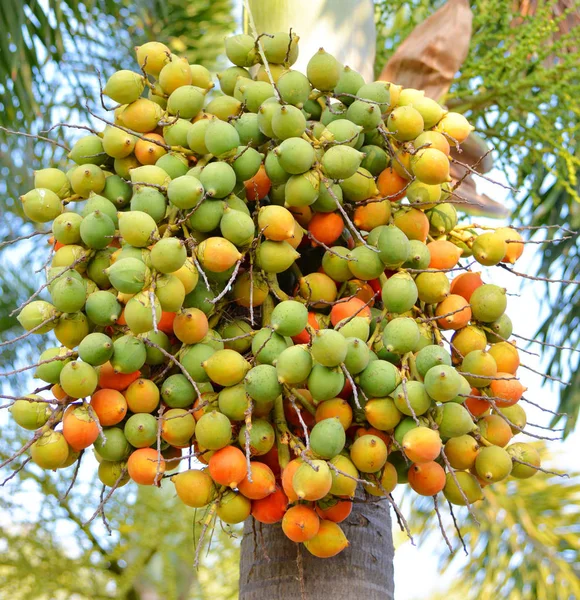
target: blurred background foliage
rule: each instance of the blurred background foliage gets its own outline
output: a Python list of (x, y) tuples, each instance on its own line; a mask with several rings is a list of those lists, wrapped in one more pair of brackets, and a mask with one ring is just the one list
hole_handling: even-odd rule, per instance
[[(198, 571), (193, 571), (193, 513), (174, 499), (171, 491), (122, 488), (106, 505), (114, 536), (108, 537), (100, 520), (82, 530), (80, 519), (98, 503), (99, 488), (81, 476), (68, 500), (59, 502), (71, 473), (50, 475), (28, 468), (4, 487), (0, 507), (0, 592), (16, 600), (124, 598), (128, 600), (235, 598), (237, 594), (237, 542), (217, 528), (211, 552)], [(578, 12), (574, 0), (472, 0), (474, 18), (470, 54), (442, 102), (467, 115), (494, 150), (495, 165), (518, 192), (509, 194), (506, 200), (516, 222), (531, 226), (560, 225), (580, 229), (580, 201), (578, 132), (580, 107)], [(117, 68), (134, 67), (132, 47), (150, 39), (162, 39), (176, 52), (219, 71), (222, 37), (235, 29), (238, 17), (233, 0), (2, 0), (0, 8), (0, 127), (36, 134), (56, 123), (91, 122), (84, 105), (98, 106), (98, 71), (105, 77)], [(465, 511), (457, 515), (471, 554), (460, 566), (461, 579), (444, 598), (563, 598), (579, 596), (578, 478), (567, 484), (543, 474), (532, 480), (498, 484), (477, 509), (482, 526), (478, 528)], [(17, 197), (32, 186), (32, 170), (48, 164), (64, 164), (64, 148), (0, 131), (0, 243), (33, 232), (35, 227), (23, 221)], [(9, 312), (31, 294), (41, 279), (32, 272), (46, 260), (45, 238), (38, 236), (15, 247), (0, 247), (0, 340), (22, 333)], [(375, 0), (378, 30), (377, 74), (412, 29), (445, 3), (441, 0)], [(541, 340), (572, 347), (580, 342), (580, 291), (575, 284), (550, 285), (548, 318), (537, 326)], [(574, 427), (580, 407), (580, 366), (577, 355), (555, 348), (547, 354), (546, 365), (553, 376), (572, 377), (572, 385), (561, 392), (561, 410), (568, 413), (566, 433)], [(540, 247), (537, 275), (577, 280), (580, 273), (578, 238)], [(0, 348), (3, 369), (32, 362), (40, 342), (33, 337), (15, 351), (11, 346)], [(412, 505), (410, 519), (423, 536), (438, 535), (436, 519), (427, 519), (428, 501)], [(3, 451), (8, 455), (23, 439), (10, 426), (3, 426)], [(49, 135), (67, 147), (79, 131), (60, 126)], [(37, 494), (37, 514), (21, 511), (22, 494)], [(442, 568), (457, 565), (458, 553), (449, 558), (442, 552)], [(555, 236), (555, 230), (539, 230), (533, 239)]]

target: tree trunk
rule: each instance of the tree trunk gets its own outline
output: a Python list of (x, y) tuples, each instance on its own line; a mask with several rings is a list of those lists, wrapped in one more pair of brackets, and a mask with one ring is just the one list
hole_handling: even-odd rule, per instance
[(287, 600), (394, 600), (394, 553), (389, 506), (386, 502), (355, 503), (351, 515), (341, 526), (351, 545), (337, 556), (329, 559), (320, 559), (311, 555), (302, 544), (296, 544), (285, 538), (280, 525), (260, 525), (251, 518), (246, 521), (241, 548), (239, 600), (262, 600), (266, 599)]

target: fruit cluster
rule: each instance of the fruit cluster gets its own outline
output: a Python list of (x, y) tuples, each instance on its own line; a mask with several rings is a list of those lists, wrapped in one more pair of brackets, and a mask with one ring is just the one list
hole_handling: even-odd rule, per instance
[[(506, 290), (482, 280), (480, 274), (458, 265), (461, 257), (472, 257), (484, 267), (517, 260), (524, 247), (514, 229), (483, 230), (459, 224), (450, 172), (450, 145), (459, 146), (473, 129), (462, 115), (449, 112), (419, 91), (380, 81), (369, 84), (322, 49), (309, 60), (306, 75), (290, 68), (298, 56), (297, 36), (280, 33), (259, 38), (239, 34), (225, 40), (226, 54), (234, 65), (218, 75), (222, 93), (215, 93), (208, 69), (175, 56), (161, 43), (148, 43), (135, 50), (142, 72), (118, 71), (107, 81), (103, 94), (118, 105), (103, 132), (79, 138), (69, 155), (75, 165), (67, 173), (51, 167), (35, 173), (35, 188), (21, 197), (25, 214), (35, 222), (52, 222), (54, 253), (46, 275), (49, 300), (32, 300), (22, 308), (18, 320), (29, 333), (52, 333), (60, 344), (42, 352), (34, 376), (52, 386), (53, 399), (32, 395), (17, 400), (10, 409), (17, 424), (37, 432), (29, 453), (36, 465), (49, 470), (71, 466), (93, 444), (101, 482), (114, 488), (131, 481), (156, 486), (186, 459), (191, 467), (170, 476), (179, 498), (190, 507), (207, 507), (207, 524), (217, 515), (226, 523), (239, 523), (251, 515), (263, 523), (281, 522), (284, 533), (319, 557), (331, 557), (349, 545), (338, 524), (348, 516), (357, 487), (368, 497), (389, 495), (397, 484), (407, 483), (419, 495), (442, 494), (453, 504), (468, 505), (482, 498), (482, 487), (509, 477), (532, 477), (540, 463), (537, 451), (526, 443), (507, 444), (526, 426), (526, 414), (518, 402), (525, 390), (516, 376), (519, 360), (506, 310)], [(206, 466), (191, 468), (192, 456)]]

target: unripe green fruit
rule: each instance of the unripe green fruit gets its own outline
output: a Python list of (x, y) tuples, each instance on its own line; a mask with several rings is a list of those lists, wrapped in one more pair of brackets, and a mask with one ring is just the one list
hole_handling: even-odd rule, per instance
[(234, 121), (234, 126), (240, 138), (240, 144), (244, 146), (249, 145), (253, 147), (260, 147), (266, 140), (266, 138), (260, 130), (258, 120), (258, 115), (253, 113), (244, 113), (239, 118)]
[(330, 329), (323, 329), (315, 333), (312, 338), (312, 345), (311, 350), (313, 358), (320, 364), (329, 367), (335, 367), (343, 363), (346, 357), (347, 349), (347, 343), (345, 337), (338, 332)]
[[(412, 417), (407, 417), (400, 421), (400, 423), (395, 427), (394, 436), (395, 441), (400, 445), (402, 444), (402, 441), (407, 432), (419, 426)], [(406, 401), (405, 404), (406, 407)]]
[(86, 299), (86, 284), (84, 280), (69, 276), (62, 276), (51, 285), (51, 298), (56, 309), (61, 312), (68, 313), (78, 312), (84, 307)]
[(24, 398), (16, 400), (9, 409), (10, 413), (17, 424), (27, 430), (34, 430), (45, 425), (50, 417), (52, 410), (49, 403), (41, 401), (33, 401), (37, 399), (42, 400), (40, 396), (32, 394)]
[(145, 186), (136, 186), (136, 190), (131, 200), (130, 206), (132, 211), (137, 211), (144, 212), (150, 215), (156, 223), (160, 223), (166, 215), (167, 203), (164, 195), (156, 189)]
[(400, 374), (394, 365), (384, 360), (372, 360), (359, 376), (359, 382), (362, 389), (367, 396), (372, 398), (381, 397), (385, 397), (391, 394), (400, 383)]
[(245, 418), (245, 413), (248, 407), (248, 401), (245, 390), (245, 384), (241, 383), (236, 385), (224, 388), (219, 392), (218, 401), (219, 411), (228, 417), (232, 421), (243, 421)]
[(377, 176), (388, 167), (388, 158), (386, 152), (378, 146), (374, 145), (365, 145), (359, 149), (365, 156), (362, 161), (360, 166), (361, 166), (370, 172), (373, 176)]
[(237, 181), (247, 181), (256, 175), (262, 163), (263, 157), (265, 156), (253, 148), (248, 148), (244, 146), (238, 146), (236, 154), (237, 158), (232, 162), (232, 166), (236, 174)]
[(453, 367), (444, 364), (442, 365), (434, 366), (425, 373), (424, 380), (425, 388), (430, 397), (439, 402), (447, 402), (457, 396), (461, 386), (461, 377)]
[[(245, 521), (250, 515), (252, 507), (251, 501), (241, 494), (231, 491), (226, 491), (221, 497), (217, 505), (216, 514), (224, 523), (231, 524), (236, 524)], [(212, 499), (210, 498), (206, 504)]]
[(415, 365), (420, 376), (424, 378), (429, 370), (434, 367), (444, 365), (451, 367), (451, 356), (445, 349), (437, 345), (430, 345), (421, 349), (417, 354), (415, 358)]
[(369, 132), (377, 128), (377, 127), (381, 122), (381, 111), (378, 105), (366, 102), (362, 100), (355, 100), (349, 107), (346, 114), (347, 118), (363, 128), (363, 132)]
[(354, 148), (357, 144), (358, 140), (362, 133), (362, 127), (345, 118), (335, 117), (337, 118), (327, 125), (327, 132), (330, 136), (330, 141), (334, 141), (337, 143), (346, 145)]
[(449, 232), (457, 225), (458, 219), (457, 212), (454, 205), (447, 203), (442, 203), (426, 212), (429, 219), (430, 225), (430, 232), (435, 236), (443, 235)]
[(299, 37), (294, 33), (290, 34), (286, 31), (273, 33), (275, 34), (262, 37), (261, 40), (266, 58), (269, 63), (278, 64), (286, 64), (291, 65), (295, 63), (298, 57), (298, 43)]
[(94, 443), (95, 451), (104, 459), (108, 461), (120, 461), (128, 457), (131, 451), (131, 447), (124, 434), (121, 428), (117, 427), (103, 428), (104, 436), (99, 436)]
[(444, 272), (425, 272), (419, 274), (415, 281), (418, 291), (419, 299), (427, 304), (437, 304), (443, 301), (449, 295), (450, 287), (450, 282)]
[(349, 269), (356, 278), (366, 281), (374, 279), (380, 276), (383, 272), (385, 267), (380, 258), (379, 253), (368, 247), (360, 245), (353, 249), (348, 255), (349, 262), (348, 263)]
[(82, 340), (78, 349), (79, 357), (85, 362), (93, 366), (99, 366), (109, 361), (113, 354), (113, 344), (110, 337), (102, 333), (91, 333)]
[(444, 441), (450, 438), (457, 437), (472, 432), (476, 427), (469, 412), (460, 404), (453, 402), (448, 402), (436, 408), (435, 420), (439, 428), (439, 433)]
[(299, 207), (308, 206), (314, 203), (318, 197), (321, 185), (319, 176), (316, 171), (312, 170), (301, 174), (291, 176), (284, 188), (284, 197), (286, 205)]
[(58, 217), (62, 211), (62, 202), (58, 195), (49, 189), (41, 188), (32, 190), (20, 197), (25, 215), (33, 221), (43, 223), (48, 222)]
[(342, 454), (340, 454), (333, 457), (330, 461), (340, 473), (331, 469), (332, 485), (330, 493), (334, 495), (351, 497), (355, 494), (357, 483), (353, 478), (359, 478), (358, 470), (350, 459)]
[(68, 158), (72, 160), (78, 165), (91, 164), (100, 165), (106, 158), (106, 154), (103, 149), (102, 141), (100, 137), (95, 135), (88, 135), (77, 140), (68, 156)]
[(337, 180), (342, 179), (346, 179), (354, 175), (360, 167), (364, 155), (353, 148), (346, 146), (340, 145), (329, 148), (325, 153), (321, 162), (326, 174), (329, 178)]
[(269, 138), (274, 138), (274, 133), (272, 129), (272, 120), (274, 113), (281, 104), (274, 98), (269, 98), (261, 105), (258, 111), (258, 125), (261, 133)]
[(137, 141), (136, 137), (116, 127), (107, 126), (105, 129), (102, 140), (103, 140), (103, 148), (108, 155), (114, 158), (123, 158), (129, 156), (133, 151)]
[(312, 146), (304, 139), (297, 137), (284, 140), (274, 151), (275, 156), (277, 157), (280, 165), (284, 171), (292, 175), (296, 175), (307, 172), (312, 166), (315, 160), (315, 152)]
[(166, 404), (172, 408), (186, 408), (192, 405), (196, 397), (196, 393), (194, 388), (188, 380), (183, 374), (176, 374), (168, 377), (163, 383), (161, 389), (161, 397)]
[(180, 118), (187, 119), (191, 119), (198, 115), (203, 107), (205, 96), (200, 89), (192, 85), (187, 85), (176, 89), (169, 97), (167, 101), (167, 111), (172, 115), (179, 115)]
[(361, 202), (377, 195), (378, 191), (373, 176), (365, 169), (360, 166), (356, 173), (350, 177), (345, 179), (340, 183), (345, 199), (352, 202)]
[(229, 123), (217, 120), (210, 122), (205, 131), (205, 145), (209, 152), (215, 156), (221, 156), (237, 148), (240, 144), (240, 138), (234, 126)]
[(103, 291), (98, 291), (88, 295), (85, 307), (86, 316), (95, 324), (101, 327), (106, 327), (115, 323), (120, 316), (122, 311), (122, 307), (115, 296), (109, 292)]
[(282, 387), (279, 383), (275, 367), (263, 364), (250, 369), (247, 373), (244, 380), (246, 391), (251, 398), (259, 403), (263, 403), (273, 401), (282, 393)]
[(471, 296), (470, 301), (473, 317), (476, 321), (480, 321), (486, 323), (491, 323), (497, 321), (501, 318), (507, 306), (507, 298), (505, 289), (493, 284), (484, 284), (476, 289)]
[(62, 244), (77, 244), (81, 239), (80, 230), (80, 226), (83, 219), (79, 214), (71, 212), (66, 212), (57, 216), (53, 222), (52, 227), (53, 234), (56, 240)]
[(280, 76), (277, 83), (277, 87), (283, 101), (301, 109), (307, 101), (311, 91), (311, 87), (307, 77), (298, 71), (287, 71)]
[(21, 326), (28, 332), (35, 328), (35, 333), (42, 334), (52, 330), (55, 326), (55, 321), (50, 322), (40, 327), (41, 323), (56, 316), (57, 312), (56, 308), (51, 304), (45, 301), (37, 300), (24, 306), (17, 318)]
[(163, 170), (168, 175), (171, 180), (186, 175), (189, 170), (189, 164), (186, 158), (180, 154), (175, 152), (170, 152), (158, 158), (155, 165)]
[(424, 129), (430, 129), (438, 123), (444, 115), (446, 111), (442, 108), (440, 104), (433, 99), (424, 96), (415, 99), (411, 104), (413, 108), (417, 110), (422, 116), (424, 123)]
[(217, 200), (210, 200), (209, 199), (201, 202), (195, 212), (189, 217), (189, 223), (192, 228), (200, 232), (206, 233), (212, 231), (218, 227), (224, 214), (225, 204), (223, 201)]
[(281, 353), (288, 347), (286, 340), (280, 335), (267, 328), (263, 328), (254, 335), (252, 339), (252, 352), (258, 364), (273, 364)]
[(306, 120), (300, 109), (290, 105), (284, 105), (275, 107), (272, 115), (271, 124), (272, 130), (276, 138), (283, 140), (300, 137), (304, 132), (306, 128)]
[[(156, 334), (153, 330), (141, 336), (144, 340), (146, 339), (156, 344), (166, 352), (169, 352), (171, 345), (168, 336), (159, 330)], [(157, 348), (146, 345), (146, 365), (159, 365), (165, 363), (165, 355)]]
[(239, 77), (251, 79), (250, 73), (244, 68), (236, 66), (232, 66), (217, 75), (222, 92), (228, 96), (233, 96), (235, 85)]
[(307, 76), (313, 87), (321, 91), (329, 91), (334, 89), (338, 84), (343, 67), (335, 57), (325, 52), (321, 47), (318, 52), (310, 59), (307, 65)]
[(200, 445), (209, 450), (218, 450), (226, 446), (230, 443), (232, 434), (231, 427), (231, 423), (226, 416), (216, 411), (205, 414), (200, 418), (195, 427), (195, 435), (196, 439)]
[(192, 127), (192, 123), (185, 119), (179, 118), (173, 122), (163, 128), (163, 136), (166, 144), (170, 146), (174, 146), (187, 147), (188, 137), (189, 132)]
[[(271, 83), (265, 81), (239, 80), (241, 83), (239, 87), (241, 98), (250, 112), (256, 113), (264, 102), (268, 99), (274, 97), (274, 90)], [(233, 96), (236, 96), (235, 91)]]
[(142, 291), (150, 277), (150, 271), (143, 261), (132, 257), (128, 257), (117, 261), (106, 270), (109, 279), (114, 288), (123, 293), (134, 294)]
[[(133, 334), (145, 333), (155, 328), (155, 326), (161, 319), (162, 311), (160, 303), (157, 297), (153, 295), (153, 307), (151, 301), (151, 295), (147, 292), (139, 292), (128, 301), (125, 307), (124, 315), (127, 325)], [(152, 321), (155, 317), (155, 323)]]
[[(341, 120), (351, 123), (346, 118), (347, 106), (341, 102), (331, 102), (331, 106), (325, 106), (320, 115), (320, 121), (323, 125), (327, 126), (335, 121)], [(323, 132), (321, 137), (328, 141), (333, 141), (332, 135), (328, 137), (329, 131)], [(352, 144), (354, 148), (354, 144)]]
[(475, 461), (475, 468), (479, 477), (484, 480), (493, 483), (500, 481), (508, 477), (512, 470), (512, 462), (510, 454), (504, 449), (497, 446), (489, 446), (481, 449)]
[(513, 329), (512, 322), (508, 315), (504, 313), (497, 320), (487, 324), (487, 328), (493, 331), (485, 331), (487, 341), (491, 344), (499, 343), (508, 339), (512, 335)]
[(332, 252), (326, 251), (322, 260), (322, 266), (326, 274), (334, 280), (340, 282), (344, 282), (350, 279), (352, 276), (349, 266), (349, 260), (348, 258), (349, 252), (348, 248), (340, 246), (335, 246), (331, 248)]
[[(102, 191), (101, 194), (118, 208), (121, 208), (128, 205), (131, 199), (133, 191), (132, 187), (127, 182), (117, 175), (109, 175), (105, 181), (105, 186)], [(116, 214), (114, 219), (108, 212), (117, 227)]]
[(468, 502), (471, 504), (483, 498), (482, 490), (476, 478), (472, 474), (465, 472), (457, 471), (453, 473), (447, 473), (446, 478), (446, 484), (443, 490), (444, 497), (452, 504), (462, 506), (466, 506)]
[(215, 298), (215, 294), (210, 290), (208, 290), (203, 282), (198, 282), (193, 291), (186, 295), (184, 302), (184, 308), (197, 308), (203, 311), (208, 316), (214, 309), (214, 305), (209, 301)]
[(294, 385), (304, 382), (308, 377), (312, 369), (312, 357), (306, 346), (302, 345), (298, 345), (289, 347), (280, 354), (276, 362), (276, 370), (279, 383)]
[(127, 484), (130, 480), (128, 473), (126, 473), (126, 461), (111, 461), (101, 460), (98, 469), (98, 477), (101, 483), (109, 487), (122, 487)]
[(284, 241), (277, 242), (277, 241), (266, 240), (259, 244), (256, 255), (258, 265), (267, 273), (280, 273), (288, 269), (300, 255), (288, 242)]
[(397, 227), (393, 225), (384, 227), (380, 231), (376, 245), (379, 250), (379, 256), (385, 267), (392, 270), (398, 268), (409, 258), (410, 252), (410, 243), (406, 235)]
[(58, 169), (54, 168), (46, 168), (34, 172), (34, 188), (41, 188), (48, 189), (57, 194), (59, 198), (63, 199), (70, 195), (70, 183), (68, 178), (65, 173)]
[(294, 336), (299, 334), (306, 327), (308, 319), (308, 311), (305, 304), (292, 300), (280, 302), (275, 308), (272, 313), (270, 323), (278, 334), (282, 336)]
[[(515, 443), (506, 448), (507, 453), (513, 461), (512, 469), (510, 474), (517, 479), (527, 479), (535, 475), (538, 471), (541, 464), (541, 459), (538, 450), (533, 446), (527, 443)], [(516, 461), (521, 461), (530, 464), (524, 464)], [(514, 405), (512, 408), (516, 408), (518, 405)]]
[(80, 225), (80, 235), (83, 242), (88, 248), (97, 249), (102, 249), (108, 246), (113, 240), (115, 232), (115, 225), (108, 215), (99, 211), (95, 211), (84, 217)]
[(148, 447), (155, 443), (157, 436), (157, 420), (152, 414), (140, 413), (131, 416), (126, 422), (124, 428), (124, 435), (128, 442), (135, 448), (143, 448)]
[(114, 350), (113, 356), (111, 363), (115, 372), (127, 374), (132, 373), (140, 369), (145, 364), (146, 356), (146, 351), (144, 343), (134, 336), (129, 334), (116, 339), (113, 344)]
[[(252, 419), (252, 423), (249, 432), (249, 444), (251, 456), (260, 456), (269, 452), (272, 448), (275, 442), (275, 433), (273, 427), (267, 420), (258, 418), (259, 419)], [(238, 442), (243, 450), (245, 448), (246, 440), (246, 433), (247, 427), (243, 424), (238, 436)]]
[(225, 238), (235, 245), (240, 247), (249, 245), (254, 240), (255, 224), (251, 217), (245, 213), (227, 208), (224, 213), (220, 221), (220, 231)]
[(35, 464), (44, 469), (49, 470), (54, 470), (63, 465), (69, 456), (69, 446), (62, 433), (54, 431), (46, 431), (38, 440), (33, 443), (30, 449), (31, 458)]
[(72, 398), (84, 398), (92, 395), (96, 389), (98, 381), (98, 377), (94, 368), (90, 364), (76, 361), (65, 364), (60, 375), (60, 384), (66, 394)]
[(76, 347), (89, 332), (89, 326), (88, 319), (82, 311), (75, 313), (65, 313), (60, 317), (54, 330), (57, 340), (63, 345), (70, 349)]
[(236, 183), (236, 174), (232, 167), (226, 163), (222, 162), (213, 162), (204, 167), (199, 177), (199, 179), (208, 196), (212, 198), (224, 198), (233, 191)]
[(108, 80), (102, 92), (118, 104), (128, 104), (138, 99), (141, 95), (145, 86), (145, 78), (141, 75), (135, 72), (128, 70), (121, 70), (114, 73)]
[(88, 198), (91, 192), (98, 194), (105, 188), (105, 175), (103, 170), (98, 166), (90, 164), (85, 164), (75, 168), (70, 177), (72, 189), (77, 194), (84, 198)]
[(423, 205), (423, 208), (429, 208), (428, 203), (437, 203), (441, 198), (441, 185), (429, 185), (416, 179), (417, 180), (412, 181), (406, 190), (406, 194), (407, 198), (411, 204), (417, 203)]
[(250, 67), (258, 62), (258, 55), (255, 46), (255, 42), (252, 36), (244, 34), (230, 36), (225, 38), (225, 51), (228, 58), (231, 62), (240, 67)]
[(131, 212), (119, 213), (119, 230), (121, 235), (125, 242), (135, 247), (145, 247), (158, 237), (158, 232), (157, 225), (152, 217), (146, 213), (138, 211), (129, 211)]
[(333, 418), (325, 419), (317, 423), (312, 429), (310, 436), (310, 446), (315, 455), (324, 459), (330, 459), (336, 456), (343, 450), (346, 440), (344, 428), (338, 418)]
[(41, 353), (38, 363), (46, 361), (51, 361), (44, 364), (39, 364), (35, 371), (34, 376), (35, 378), (40, 379), (48, 383), (55, 384), (59, 382), (61, 371), (66, 363), (70, 362), (69, 358), (62, 360), (57, 360), (58, 357), (62, 357), (67, 354), (67, 350), (63, 348), (50, 348)]
[(359, 338), (365, 341), (368, 340), (370, 333), (370, 325), (368, 317), (355, 316), (354, 318), (346, 318), (337, 323), (335, 329), (340, 332), (341, 335), (346, 338), (352, 337)]
[(415, 351), (419, 342), (420, 335), (418, 326), (414, 319), (406, 317), (398, 317), (387, 323), (383, 332), (383, 342), (387, 351), (399, 354), (404, 354)]
[(227, 121), (236, 116), (241, 112), (242, 106), (242, 102), (234, 97), (228, 96), (217, 96), (205, 107), (205, 112), (218, 118), (223, 121)]
[(418, 292), (417, 287), (412, 277), (405, 273), (397, 273), (386, 281), (382, 288), (382, 299), (384, 307), (388, 312), (395, 313), (403, 313), (412, 309), (418, 298)]
[(423, 242), (416, 240), (410, 240), (410, 248), (409, 257), (403, 264), (403, 268), (410, 268), (420, 270), (428, 268), (431, 259), (429, 250)]
[(423, 132), (424, 126), (423, 116), (414, 108), (410, 106), (399, 106), (392, 111), (387, 120), (387, 128), (394, 136), (399, 141), (409, 141), (414, 140), (417, 136)]
[(180, 268), (185, 263), (187, 256), (187, 252), (184, 243), (177, 238), (163, 238), (156, 243), (151, 250), (151, 262), (153, 267), (160, 273), (172, 273)]
[(185, 289), (180, 279), (174, 275), (168, 274), (157, 278), (155, 285), (155, 295), (159, 301), (162, 310), (168, 312), (177, 312), (183, 307), (183, 303), (185, 299)]
[(353, 103), (355, 99), (352, 96), (356, 95), (361, 96), (357, 94), (358, 90), (364, 87), (365, 82), (361, 74), (347, 66), (345, 66), (334, 88), (334, 95), (343, 103), (348, 106)]
[(181, 209), (185, 210), (193, 208), (199, 204), (203, 196), (204, 189), (201, 183), (197, 178), (189, 176), (182, 176), (172, 180), (169, 184), (167, 190), (167, 196), (171, 203)]
[(320, 402), (336, 397), (344, 387), (345, 379), (344, 375), (339, 368), (329, 368), (315, 363), (308, 378), (308, 388), (314, 400)]
[(403, 387), (403, 383), (397, 387), (392, 394), (395, 405), (402, 414), (409, 416), (419, 416), (427, 412), (431, 406), (431, 399), (427, 393), (425, 386), (421, 383), (416, 381), (407, 381)]
[(347, 337), (347, 352), (344, 363), (349, 373), (353, 376), (363, 371), (368, 366), (370, 359), (370, 351), (364, 340), (356, 337)]
[(205, 134), (209, 125), (213, 120), (208, 118), (204, 118), (194, 122), (187, 132), (187, 146), (197, 154), (202, 155), (210, 153), (205, 145)]

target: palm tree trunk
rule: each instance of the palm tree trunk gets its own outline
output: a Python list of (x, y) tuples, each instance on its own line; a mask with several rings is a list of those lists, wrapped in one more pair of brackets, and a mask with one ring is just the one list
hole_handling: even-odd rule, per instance
[(250, 518), (246, 521), (241, 548), (239, 600), (263, 600), (267, 598), (279, 600), (392, 600), (394, 596), (394, 555), (389, 508), (386, 502), (372, 503), (355, 503), (351, 516), (341, 525), (351, 545), (336, 557), (328, 559), (316, 559), (300, 544), (294, 544), (285, 537), (279, 524), (261, 526)]

